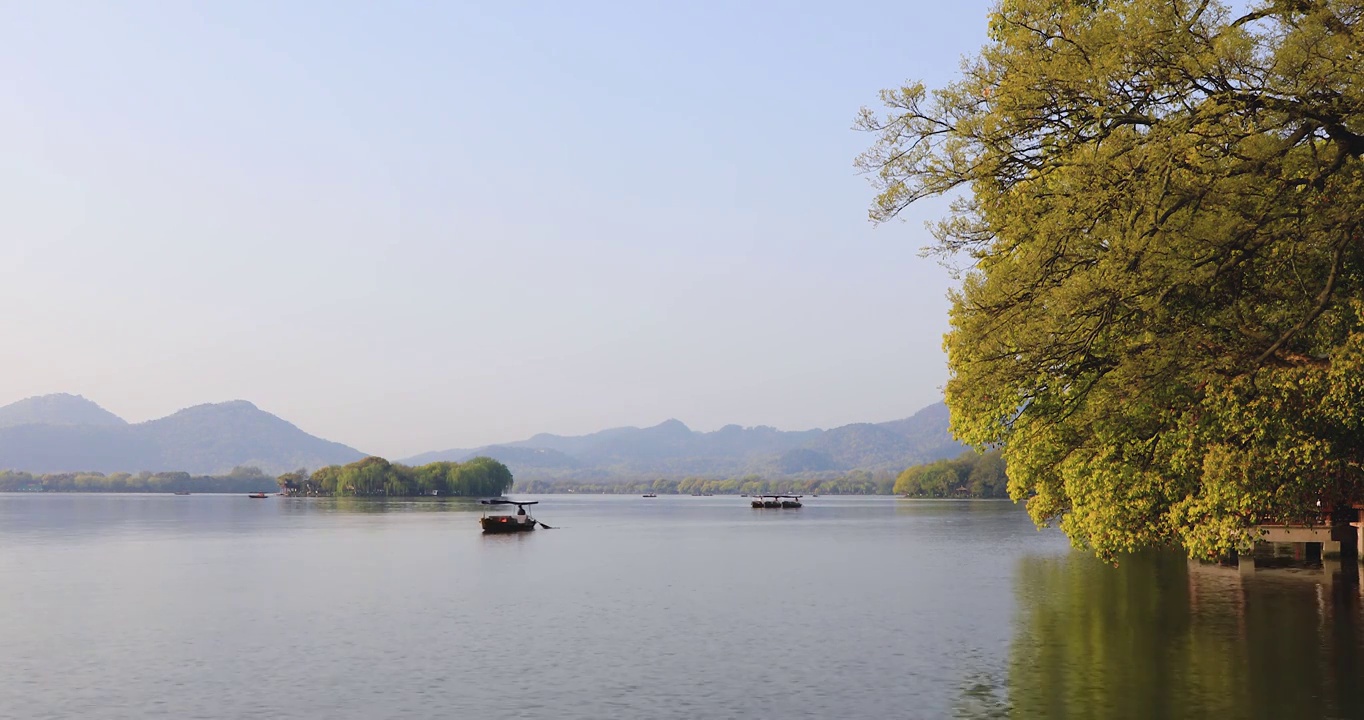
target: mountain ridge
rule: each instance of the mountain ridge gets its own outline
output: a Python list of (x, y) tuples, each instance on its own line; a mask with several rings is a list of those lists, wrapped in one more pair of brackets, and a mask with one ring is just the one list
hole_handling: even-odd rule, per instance
[[(799, 474), (862, 471), (898, 471), (915, 464), (957, 456), (966, 448), (950, 436), (947, 407), (937, 402), (906, 418), (880, 423), (855, 423), (824, 430), (781, 431), (769, 426), (743, 427), (731, 424), (710, 432), (696, 432), (674, 418), (649, 427), (615, 427), (577, 437), (540, 433), (524, 440), (472, 448), (456, 448), (419, 454), (400, 461), (411, 465), (445, 460), (458, 461), (485, 454), (507, 464), (519, 479), (611, 480), (655, 476), (667, 477), (760, 474), (783, 476)], [(540, 453), (531, 459), (523, 453), (528, 449)]]
[[(422, 453), (399, 461), (413, 465), (442, 460), (462, 461), (484, 454), (507, 464), (519, 479), (612, 481), (650, 477), (732, 477), (755, 475), (779, 477), (861, 471), (897, 473), (912, 465), (957, 456), (965, 448), (949, 435), (947, 406), (937, 402), (906, 418), (878, 423), (855, 423), (827, 429), (784, 431), (768, 426), (743, 427), (732, 423), (710, 432), (697, 432), (675, 417), (649, 427), (616, 427), (574, 437), (540, 432), (528, 439), (479, 447)], [(245, 400), (193, 405), (161, 418), (131, 424), (81, 396), (58, 394), (28, 398), (0, 407), (0, 468), (38, 473), (92, 471), (96, 472), (181, 471), (197, 474), (222, 474), (237, 466), (257, 466), (269, 474), (352, 462), (367, 456), (360, 450), (312, 435)]]
[[(39, 473), (88, 471), (93, 472), (182, 471), (197, 474), (222, 474), (237, 466), (255, 466), (274, 474), (298, 468), (350, 462), (366, 457), (359, 450), (311, 435), (244, 399), (190, 406), (162, 418), (131, 424), (84, 398), (62, 394), (27, 398), (0, 408), (0, 417), (40, 417), (26, 409), (53, 405), (80, 412), (45, 416), (57, 421), (0, 425), (0, 468)], [(101, 418), (100, 412), (119, 422), (76, 422), (77, 417)], [(74, 404), (65, 398), (79, 398), (82, 404)]]
[(0, 407), (0, 428), (32, 424), (59, 425), (67, 426), (78, 425), (96, 425), (119, 426), (128, 424), (124, 419), (82, 396), (65, 393), (54, 393), (26, 398)]

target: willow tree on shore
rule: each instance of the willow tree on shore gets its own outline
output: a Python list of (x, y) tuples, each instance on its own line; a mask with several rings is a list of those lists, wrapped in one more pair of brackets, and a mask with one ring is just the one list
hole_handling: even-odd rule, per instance
[(1317, 506), (1344, 507), (1360, 498), (1364, 444), (1364, 169), (1364, 7), (1356, 0), (1273, 0), (1239, 13), (1207, 0), (1002, 0), (990, 17), (990, 41), (949, 86), (929, 92), (921, 83), (882, 92), (885, 111), (864, 110), (857, 124), (877, 137), (858, 161), (880, 191), (870, 211), (873, 222), (887, 222), (920, 198), (954, 196), (951, 214), (935, 226), (935, 251), (963, 265), (945, 342), (951, 374), (946, 390), (955, 435), (978, 448), (1004, 444), (1012, 494), (1039, 523), (1058, 522), (1074, 541), (1105, 556), (1143, 546), (1178, 543), (1199, 556), (1247, 546), (1258, 522), (1306, 518)]

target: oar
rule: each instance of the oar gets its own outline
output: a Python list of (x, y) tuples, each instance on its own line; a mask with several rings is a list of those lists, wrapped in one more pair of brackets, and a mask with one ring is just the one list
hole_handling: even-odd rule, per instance
[(544, 529), (548, 530), (551, 529), (556, 529), (552, 527), (541, 521), (535, 521)]

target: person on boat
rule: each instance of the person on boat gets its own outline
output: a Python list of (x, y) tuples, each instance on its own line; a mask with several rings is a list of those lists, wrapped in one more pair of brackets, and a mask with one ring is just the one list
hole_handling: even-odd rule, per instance
[(527, 522), (527, 514), (524, 506), (518, 506), (517, 517), (517, 522), (521, 523), (523, 524)]

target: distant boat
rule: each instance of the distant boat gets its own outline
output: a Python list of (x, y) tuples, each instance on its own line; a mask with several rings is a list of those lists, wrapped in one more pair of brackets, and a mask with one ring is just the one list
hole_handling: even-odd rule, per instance
[(256, 492), (248, 494), (248, 498), (259, 499), (263, 499), (267, 497), (267, 494), (263, 492)]
[(803, 507), (799, 495), (754, 495), (750, 505), (754, 508), (785, 508), (790, 509)]
[(642, 497), (647, 498), (656, 498), (657, 496), (656, 494), (652, 493), (649, 493), (642, 495)]
[(187, 491), (177, 491), (172, 494), (179, 496), (186, 496), (191, 495), (191, 492)]

